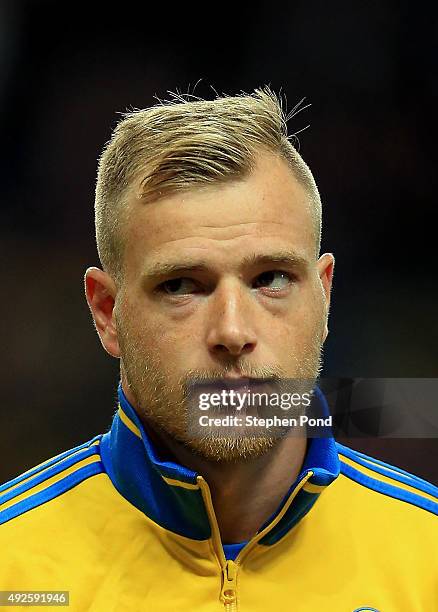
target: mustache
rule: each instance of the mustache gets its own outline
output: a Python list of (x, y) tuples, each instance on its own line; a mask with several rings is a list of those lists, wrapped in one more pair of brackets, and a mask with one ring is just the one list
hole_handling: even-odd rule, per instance
[(199, 382), (208, 381), (215, 381), (223, 379), (228, 374), (232, 372), (243, 378), (249, 378), (256, 379), (260, 381), (279, 381), (287, 376), (283, 369), (277, 366), (257, 366), (249, 365), (236, 368), (234, 365), (226, 366), (220, 370), (200, 369), (201, 368), (187, 370), (180, 380), (180, 385), (185, 386), (195, 381)]

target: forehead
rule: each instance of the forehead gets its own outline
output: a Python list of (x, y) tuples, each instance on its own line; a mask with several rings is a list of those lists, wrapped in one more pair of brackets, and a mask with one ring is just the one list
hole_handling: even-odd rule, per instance
[(255, 170), (247, 177), (221, 184), (174, 193), (155, 202), (145, 204), (133, 195), (128, 199), (129, 213), (125, 231), (124, 273), (135, 274), (153, 260), (200, 255), (209, 257), (219, 265), (229, 265), (248, 255), (256, 253), (262, 255), (273, 249), (288, 249), (311, 261), (315, 256), (315, 234), (311, 200), (306, 190), (296, 179), (288, 165), (281, 158), (271, 155), (259, 156)]

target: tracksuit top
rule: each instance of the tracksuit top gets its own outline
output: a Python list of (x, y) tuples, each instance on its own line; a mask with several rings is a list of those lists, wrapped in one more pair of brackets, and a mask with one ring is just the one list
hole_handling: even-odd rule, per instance
[[(249, 542), (223, 546), (208, 485), (203, 476), (173, 462), (160, 460), (136, 413), (119, 386), (119, 404), (109, 431), (37, 466), (0, 487), (0, 591), (69, 591), (69, 610), (101, 612), (143, 611), (342, 612), (373, 610), (380, 612), (438, 612), (438, 488), (411, 474), (341, 445), (331, 437), (310, 439), (301, 472), (276, 511)], [(316, 400), (325, 404), (324, 395), (316, 388)]]

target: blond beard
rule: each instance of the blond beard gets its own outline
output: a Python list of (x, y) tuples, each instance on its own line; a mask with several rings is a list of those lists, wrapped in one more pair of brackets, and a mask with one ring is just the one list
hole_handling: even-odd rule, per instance
[[(248, 432), (237, 435), (224, 435), (210, 431), (202, 435), (193, 435), (189, 426), (189, 409), (187, 399), (187, 386), (189, 382), (216, 379), (224, 376), (236, 366), (224, 366), (220, 373), (197, 369), (188, 370), (174, 385), (158, 353), (140, 354), (136, 338), (131, 337), (131, 333), (117, 322), (121, 357), (121, 368), (136, 402), (136, 410), (143, 423), (157, 432), (162, 432), (183, 445), (192, 452), (208, 460), (218, 462), (234, 462), (257, 457), (263, 455), (275, 446), (282, 437), (271, 432), (265, 435)], [(291, 378), (309, 381), (315, 381), (321, 369), (321, 359), (322, 345), (316, 336), (314, 341), (307, 347), (299, 360), (291, 355), (291, 369), (287, 372), (277, 367), (255, 367), (240, 361), (239, 366), (245, 376), (255, 378)]]

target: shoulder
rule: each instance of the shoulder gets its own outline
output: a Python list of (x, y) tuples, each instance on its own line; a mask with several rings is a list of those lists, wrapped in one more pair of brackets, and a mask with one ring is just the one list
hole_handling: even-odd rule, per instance
[(417, 515), (425, 511), (433, 515), (438, 515), (438, 488), (432, 484), (402, 469), (369, 456), (336, 442), (340, 463), (340, 478), (348, 482), (350, 490), (360, 488), (368, 500), (372, 498), (381, 506), (388, 500), (396, 500), (413, 509), (417, 509)]
[(9, 523), (14, 519), (62, 496), (67, 492), (104, 471), (99, 449), (101, 434), (86, 443), (64, 452), (48, 460), (0, 486), (0, 526)]

